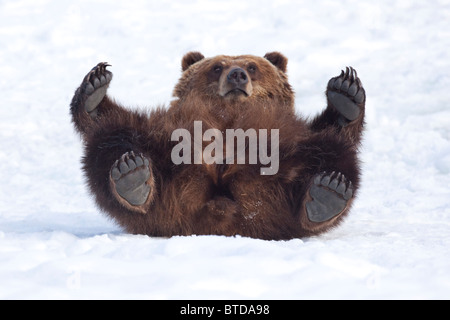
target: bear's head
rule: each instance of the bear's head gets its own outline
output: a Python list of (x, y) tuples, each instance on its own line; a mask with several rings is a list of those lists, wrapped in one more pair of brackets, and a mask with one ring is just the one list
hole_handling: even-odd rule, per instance
[(212, 58), (205, 58), (200, 52), (189, 52), (182, 58), (182, 68), (183, 74), (174, 90), (174, 96), (182, 100), (193, 95), (198, 98), (222, 104), (237, 102), (242, 103), (246, 101), (262, 101), (266, 103), (274, 102), (293, 109), (294, 99), (294, 94), (286, 76), (287, 58), (278, 52), (267, 53), (264, 57), (260, 57), (251, 55), (231, 56), (220, 55)]

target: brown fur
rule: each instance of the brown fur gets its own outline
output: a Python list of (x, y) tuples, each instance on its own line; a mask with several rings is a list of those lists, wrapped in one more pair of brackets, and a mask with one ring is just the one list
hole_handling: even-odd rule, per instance
[[(343, 213), (328, 222), (312, 223), (305, 213), (305, 203), (309, 198), (308, 190), (315, 174), (325, 171), (340, 171), (353, 183), (355, 194), (359, 184), (359, 170), (357, 154), (363, 123), (363, 115), (342, 129), (337, 123), (337, 113), (330, 104), (323, 113), (309, 122), (294, 113), (294, 93), (289, 84), (286, 73), (287, 59), (278, 52), (268, 53), (264, 58), (247, 55), (234, 57), (224, 56), (205, 58), (198, 52), (186, 54), (182, 62), (183, 73), (174, 90), (175, 98), (169, 108), (157, 108), (148, 113), (127, 110), (106, 96), (98, 107), (98, 117), (93, 119), (80, 107), (83, 103), (82, 98), (75, 96), (72, 105), (73, 122), (82, 135), (84, 142), (83, 168), (91, 191), (99, 207), (120, 224), (127, 232), (168, 237), (175, 235), (212, 234), (232, 236), (239, 235), (264, 239), (289, 239), (320, 234), (337, 225), (349, 211), (351, 201)], [(224, 129), (280, 129), (280, 162), (278, 174), (270, 176), (259, 175), (261, 164), (252, 165), (248, 164), (174, 165), (171, 159), (171, 150), (178, 143), (171, 141), (171, 134), (175, 129), (184, 128), (193, 133), (194, 121), (202, 121), (204, 131), (210, 128)], [(114, 162), (128, 151), (142, 154), (150, 160), (153, 187), (147, 203), (135, 210), (119, 201), (110, 184), (109, 173)], [(251, 96), (239, 95), (223, 96), (219, 93), (224, 90), (223, 77), (234, 67), (240, 67), (248, 72)], [(219, 75), (213, 72), (215, 65), (221, 65), (223, 70)], [(250, 72), (249, 66), (257, 67), (255, 72)]]

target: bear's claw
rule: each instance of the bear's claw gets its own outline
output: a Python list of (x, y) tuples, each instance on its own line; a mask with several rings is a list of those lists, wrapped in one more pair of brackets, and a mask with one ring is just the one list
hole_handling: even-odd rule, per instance
[(141, 154), (135, 155), (133, 151), (124, 154), (120, 159), (116, 160), (110, 171), (110, 179), (115, 190), (119, 196), (132, 206), (142, 206), (147, 200), (151, 190), (151, 187), (148, 182), (151, 176), (149, 160)]
[(359, 78), (358, 78), (356, 70), (351, 67), (347, 67), (345, 73), (343, 70), (339, 76), (331, 79), (328, 84), (327, 93), (328, 98), (331, 103), (344, 118), (339, 120), (342, 125), (346, 125), (346, 122), (356, 120), (361, 113), (361, 109), (366, 98), (365, 91)]
[(112, 65), (105, 62), (102, 62), (98, 64), (84, 77), (83, 82), (81, 87), (84, 88), (84, 92), (87, 96), (85, 103), (85, 110), (94, 119), (97, 115), (97, 107), (106, 94), (108, 86), (112, 79), (112, 73), (105, 68)]
[(313, 222), (323, 222), (331, 219), (343, 212), (353, 195), (353, 187), (351, 182), (346, 179), (344, 175), (340, 173), (336, 173), (333, 171), (330, 175), (324, 172), (316, 175), (313, 179), (313, 183), (308, 191), (312, 199), (312, 200), (306, 203), (306, 209), (309, 220)]

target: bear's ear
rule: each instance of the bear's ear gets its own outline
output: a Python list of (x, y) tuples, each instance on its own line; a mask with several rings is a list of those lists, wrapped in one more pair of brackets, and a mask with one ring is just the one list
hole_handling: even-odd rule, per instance
[(264, 57), (265, 58), (278, 68), (285, 73), (287, 69), (287, 64), (288, 60), (285, 56), (278, 52), (269, 52), (271, 53), (267, 53)]
[(190, 66), (199, 61), (205, 58), (204, 57), (200, 52), (190, 52), (186, 54), (185, 54), (182, 60), (182, 71), (183, 71), (187, 70)]

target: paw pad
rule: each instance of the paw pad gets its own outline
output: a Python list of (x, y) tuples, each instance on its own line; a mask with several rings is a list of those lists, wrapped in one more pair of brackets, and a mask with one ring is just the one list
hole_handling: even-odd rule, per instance
[(152, 187), (148, 184), (151, 174), (149, 160), (141, 154), (136, 156), (133, 151), (124, 154), (120, 159), (116, 160), (110, 171), (110, 175), (113, 186), (118, 195), (125, 200), (132, 206), (138, 206), (142, 205), (146, 202)]
[(333, 172), (330, 174), (324, 173), (316, 175), (313, 179), (313, 183), (308, 191), (312, 199), (312, 200), (306, 203), (306, 210), (310, 221), (315, 222), (323, 222), (331, 219), (343, 212), (346, 207), (348, 202), (353, 197), (353, 187), (351, 182), (342, 174)]
[(87, 97), (85, 104), (85, 109), (92, 117), (96, 117), (97, 113), (97, 107), (106, 94), (108, 86), (112, 79), (112, 73), (105, 68), (111, 65), (105, 62), (101, 62), (94, 67), (84, 78), (82, 86)]
[(364, 103), (366, 98), (365, 91), (359, 78), (358, 78), (356, 70), (351, 67), (347, 67), (345, 73), (343, 70), (339, 76), (331, 79), (328, 84), (327, 94), (328, 98), (332, 104), (348, 121), (353, 121), (361, 114), (360, 105)]

